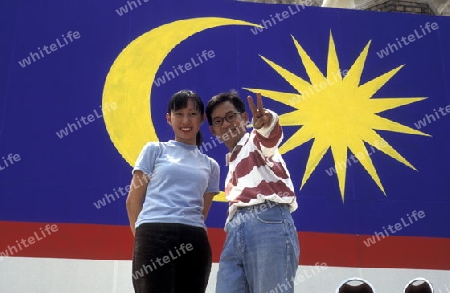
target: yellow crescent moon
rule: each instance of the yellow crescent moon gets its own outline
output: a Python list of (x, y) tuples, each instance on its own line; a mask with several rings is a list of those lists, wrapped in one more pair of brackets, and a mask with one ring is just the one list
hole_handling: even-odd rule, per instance
[(194, 34), (210, 28), (228, 25), (236, 25), (259, 26), (259, 25), (239, 20), (213, 17), (204, 17), (177, 21), (160, 26), (140, 36), (131, 42), (119, 55), (111, 67), (106, 79), (103, 93), (102, 106), (104, 119), (107, 130), (114, 145), (126, 161), (133, 166), (143, 146), (150, 141), (159, 141), (151, 118), (150, 105), (151, 92), (154, 79), (160, 66), (170, 51), (180, 43)]

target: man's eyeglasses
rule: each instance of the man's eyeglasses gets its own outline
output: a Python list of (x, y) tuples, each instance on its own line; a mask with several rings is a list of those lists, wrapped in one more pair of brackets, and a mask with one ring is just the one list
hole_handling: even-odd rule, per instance
[(234, 122), (235, 119), (238, 114), (241, 114), (241, 112), (231, 112), (225, 115), (227, 116), (224, 117), (216, 117), (212, 119), (212, 126), (216, 127), (220, 127), (223, 123), (224, 119), (225, 120), (230, 123)]

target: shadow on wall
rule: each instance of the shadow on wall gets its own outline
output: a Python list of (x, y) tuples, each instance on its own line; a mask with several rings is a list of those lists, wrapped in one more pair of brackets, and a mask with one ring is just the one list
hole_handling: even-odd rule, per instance
[[(363, 279), (354, 277), (355, 278), (350, 278), (341, 283), (337, 289), (335, 293), (375, 293), (376, 291), (370, 283)], [(433, 287), (429, 281), (423, 278), (417, 278), (412, 280), (406, 285), (404, 291), (401, 293), (434, 293)]]

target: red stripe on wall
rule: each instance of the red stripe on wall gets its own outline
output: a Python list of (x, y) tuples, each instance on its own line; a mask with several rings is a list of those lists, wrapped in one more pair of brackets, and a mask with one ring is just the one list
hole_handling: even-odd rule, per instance
[[(299, 232), (301, 250), (300, 265), (313, 265), (317, 263), (325, 263), (329, 266), (348, 267), (389, 268), (434, 269), (450, 270), (450, 238), (415, 237), (403, 236), (390, 236), (380, 240), (368, 247), (362, 242), (373, 235), (358, 235), (306, 232)], [(0, 222), (0, 258), (5, 255), (14, 256), (106, 260), (130, 260), (132, 256), (133, 238), (128, 226), (122, 226), (82, 224), (40, 223), (20, 222)], [(208, 234), (213, 250), (213, 261), (218, 263), (226, 232), (220, 228), (208, 228)]]

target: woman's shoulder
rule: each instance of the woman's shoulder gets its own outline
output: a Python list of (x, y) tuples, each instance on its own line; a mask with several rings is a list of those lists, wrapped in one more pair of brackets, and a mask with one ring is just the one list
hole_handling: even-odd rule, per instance
[(215, 159), (207, 155), (203, 154), (208, 161), (212, 168), (219, 168), (219, 165)]
[(163, 147), (169, 145), (170, 145), (171, 142), (169, 141), (150, 141), (152, 142), (147, 142), (144, 147), (153, 147), (158, 148)]
[(147, 142), (143, 147), (143, 151), (153, 153), (159, 153), (163, 152), (165, 146), (165, 142), (156, 142), (152, 141), (154, 142)]
[(162, 142), (149, 142), (145, 143), (145, 144), (143, 148), (146, 149), (152, 149), (159, 148), (161, 143)]

